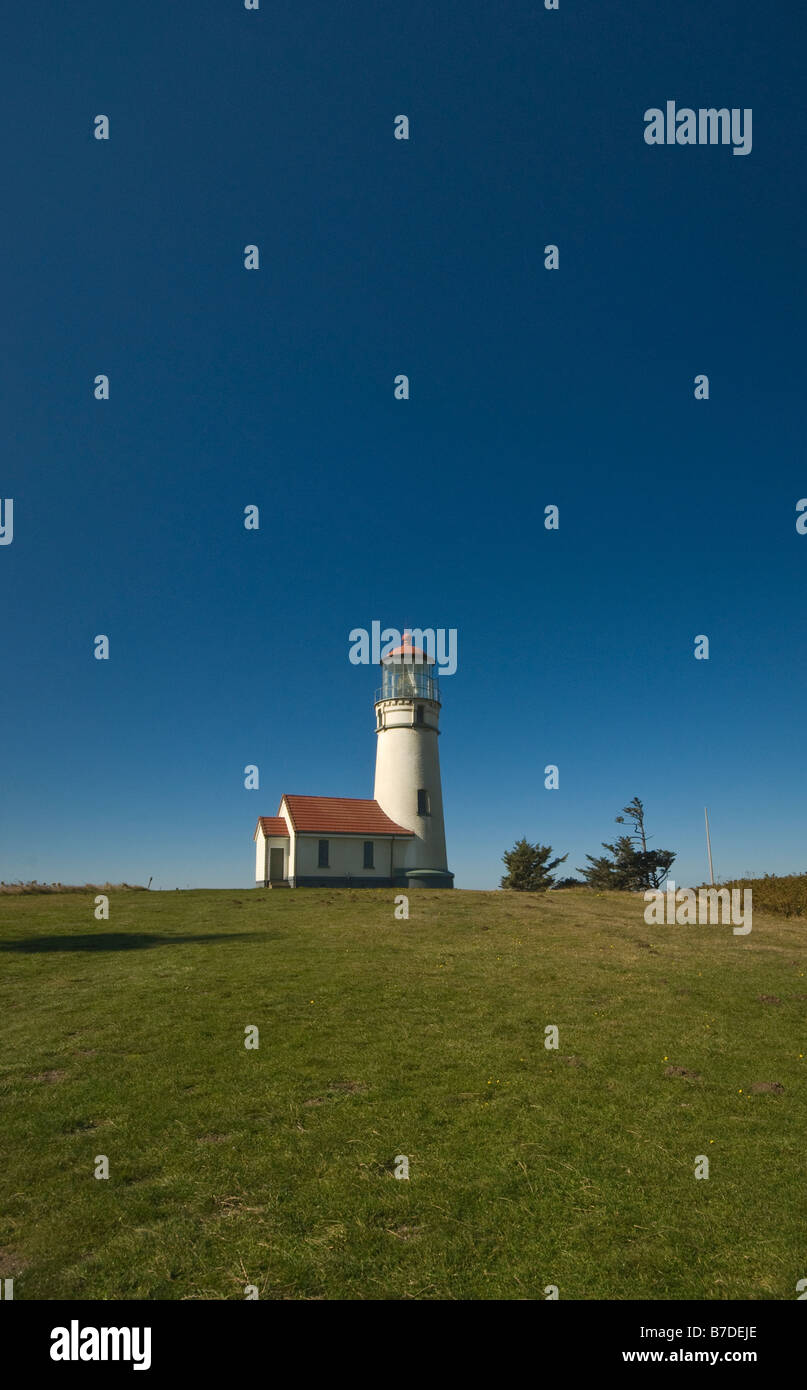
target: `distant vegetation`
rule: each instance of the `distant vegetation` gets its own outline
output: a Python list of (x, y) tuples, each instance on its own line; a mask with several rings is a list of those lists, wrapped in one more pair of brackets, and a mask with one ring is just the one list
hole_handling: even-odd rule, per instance
[(501, 888), (524, 892), (543, 892), (552, 887), (555, 881), (552, 871), (567, 859), (569, 854), (549, 860), (552, 850), (551, 846), (533, 845), (523, 838), (515, 844), (512, 850), (503, 854), (503, 861), (509, 872), (501, 878)]
[(587, 854), (588, 866), (577, 868), (589, 886), (599, 890), (640, 891), (661, 888), (676, 857), (673, 851), (649, 848), (642, 801), (635, 797), (615, 819), (617, 824), (625, 825), (627, 819), (633, 824), (633, 832), (623, 835), (613, 844), (601, 844), (609, 855), (596, 857)]
[(143, 885), (131, 885), (126, 883), (116, 884), (107, 883), (103, 884), (66, 885), (59, 883), (41, 883), (34, 880), (28, 882), (0, 883), (0, 894), (12, 895), (29, 894), (78, 893), (87, 893), (117, 891), (147, 891)]
[[(807, 873), (780, 876), (768, 874), (760, 878), (740, 878), (718, 882), (716, 886), (720, 888), (752, 889), (753, 893), (753, 907), (755, 912), (766, 912), (785, 917), (807, 916)], [(701, 887), (708, 888), (710, 884), (702, 884)]]
[(635, 796), (615, 819), (617, 824), (632, 823), (632, 831), (621, 836), (612, 844), (603, 842), (602, 848), (609, 853), (598, 857), (586, 855), (588, 865), (577, 870), (583, 876), (582, 881), (569, 876), (556, 880), (552, 872), (568, 858), (568, 854), (550, 861), (551, 847), (531, 843), (522, 837), (502, 858), (509, 873), (501, 879), (501, 888), (525, 892), (542, 892), (552, 888), (587, 887), (600, 891), (640, 892), (662, 887), (676, 858), (675, 851), (649, 848), (643, 802)]

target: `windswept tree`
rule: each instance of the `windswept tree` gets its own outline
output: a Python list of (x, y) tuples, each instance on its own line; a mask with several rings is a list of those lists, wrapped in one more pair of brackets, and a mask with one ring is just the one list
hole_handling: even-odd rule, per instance
[(675, 851), (650, 849), (645, 823), (644, 805), (638, 797), (634, 798), (615, 819), (618, 825), (632, 824), (632, 831), (622, 835), (612, 844), (602, 843), (607, 855), (596, 857), (587, 854), (588, 866), (578, 869), (590, 887), (601, 890), (643, 891), (662, 887), (676, 857)]
[(565, 861), (569, 854), (550, 860), (553, 848), (537, 844), (533, 845), (523, 838), (514, 845), (513, 849), (503, 855), (503, 860), (508, 872), (501, 880), (501, 888), (525, 892), (542, 892), (548, 890), (554, 883), (553, 870)]

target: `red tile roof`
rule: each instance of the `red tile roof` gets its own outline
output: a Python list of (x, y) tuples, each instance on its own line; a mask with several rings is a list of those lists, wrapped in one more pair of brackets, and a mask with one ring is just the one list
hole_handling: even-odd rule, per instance
[(274, 817), (259, 817), (254, 837), (256, 840), (259, 827), (262, 830), (265, 837), (276, 836), (289, 837), (289, 833), (288, 826), (284, 817), (280, 816)]
[(284, 797), (295, 831), (305, 833), (338, 834), (373, 834), (410, 836), (415, 833), (399, 825), (390, 819), (374, 799), (333, 798), (312, 796), (286, 795)]

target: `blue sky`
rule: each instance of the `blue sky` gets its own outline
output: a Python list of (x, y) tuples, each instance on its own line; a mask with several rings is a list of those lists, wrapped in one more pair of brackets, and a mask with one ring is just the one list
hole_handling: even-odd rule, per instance
[[(100, 15), (96, 6), (16, 8), (5, 24), (3, 68), (6, 215), (0, 228), (4, 293), (0, 496), (14, 498), (15, 540), (0, 550), (4, 651), (0, 878), (130, 882), (168, 887), (250, 885), (256, 815), (275, 813), (282, 792), (370, 797), (375, 753), (372, 670), (348, 663), (348, 631), (372, 622), (458, 628), (459, 671), (443, 681), (442, 755), (449, 861), (460, 887), (497, 887), (503, 853), (521, 834), (569, 853), (570, 872), (615, 832), (614, 816), (634, 794), (644, 799), (655, 844), (678, 850), (677, 882), (704, 877), (703, 804), (709, 803), (718, 875), (805, 870), (805, 576), (807, 537), (796, 533), (796, 502), (807, 495), (804, 437), (804, 121), (801, 7), (721, 0), (638, 7), (632, 0), (501, 3), (268, 3), (252, 14), (236, 2), (129, 0)], [(670, 100), (681, 106), (753, 108), (753, 150), (645, 145), (643, 113)], [(111, 661), (93, 659), (95, 634), (110, 635)], [(243, 789), (245, 764), (260, 765), (261, 791)], [(96, 113), (110, 116), (110, 141), (91, 137)], [(243, 530), (245, 505), (260, 505), (261, 530)], [(393, 378), (410, 375), (411, 400), (393, 400)], [(392, 139), (397, 113), (411, 117), (410, 141)], [(693, 399), (696, 374), (710, 375), (710, 401)], [(110, 376), (110, 401), (92, 398), (97, 373)], [(248, 243), (260, 245), (261, 270), (242, 268)], [(544, 506), (560, 506), (560, 531), (544, 530)], [(544, 270), (545, 244), (560, 246), (560, 270)], [(560, 790), (544, 790), (546, 764), (559, 765)], [(710, 661), (692, 657), (699, 633), (710, 636)]]

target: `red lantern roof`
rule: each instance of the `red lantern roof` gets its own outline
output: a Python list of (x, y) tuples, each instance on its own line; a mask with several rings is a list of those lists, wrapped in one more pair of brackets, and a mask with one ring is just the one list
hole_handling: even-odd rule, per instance
[(381, 660), (380, 665), (388, 662), (418, 664), (434, 664), (434, 659), (419, 647), (413, 645), (411, 638), (408, 633), (404, 633), (401, 645), (388, 652)]

